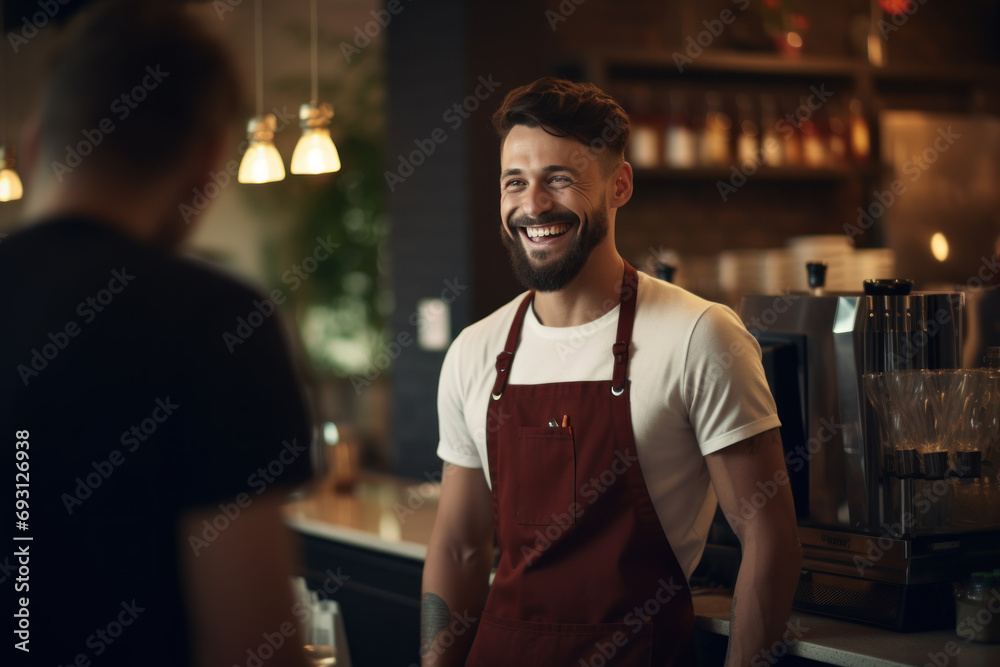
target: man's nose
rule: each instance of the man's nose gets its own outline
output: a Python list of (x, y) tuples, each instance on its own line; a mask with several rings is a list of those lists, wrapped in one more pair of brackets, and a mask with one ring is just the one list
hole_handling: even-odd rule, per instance
[(533, 217), (537, 217), (542, 213), (549, 211), (553, 208), (553, 201), (549, 191), (541, 184), (536, 183), (529, 185), (525, 193), (525, 199), (521, 207), (523, 212), (527, 215)]

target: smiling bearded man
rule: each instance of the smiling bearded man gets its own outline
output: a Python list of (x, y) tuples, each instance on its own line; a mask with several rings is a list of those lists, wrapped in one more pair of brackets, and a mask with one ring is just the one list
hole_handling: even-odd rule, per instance
[[(624, 159), (630, 121), (620, 106), (595, 86), (545, 78), (510, 92), (492, 119), (500, 137), (500, 232), (518, 278), (531, 290), (462, 331), (445, 356), (438, 393), (440, 456), (445, 462), (440, 501), (423, 574), (421, 638), (423, 665), (673, 665), (694, 665), (694, 614), (688, 578), (697, 564), (718, 502), (727, 516), (739, 516), (740, 504), (785, 471), (776, 412), (761, 366), (759, 346), (732, 311), (637, 271), (618, 254), (614, 233), (618, 211), (633, 195), (633, 169)], [(744, 554), (736, 587), (728, 666), (744, 665), (780, 637), (789, 614), (800, 565), (796, 522), (788, 485), (778, 485), (775, 497), (735, 528)], [(491, 585), (495, 543), (500, 556)]]

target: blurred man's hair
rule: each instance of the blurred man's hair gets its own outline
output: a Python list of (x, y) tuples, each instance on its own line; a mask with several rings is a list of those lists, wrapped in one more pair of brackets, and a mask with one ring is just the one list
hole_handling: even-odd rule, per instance
[(587, 146), (600, 157), (606, 167), (615, 167), (624, 161), (625, 148), (629, 137), (630, 123), (628, 115), (616, 101), (592, 83), (576, 83), (552, 77), (545, 77), (510, 91), (492, 117), (492, 125), (503, 140), (514, 126), (540, 127), (554, 136), (571, 137)]
[[(80, 170), (114, 171), (129, 183), (149, 182), (171, 171), (189, 157), (196, 146), (210, 143), (229, 130), (243, 110), (243, 91), (231, 54), (220, 41), (208, 33), (182, 2), (161, 0), (106, 0), (78, 15), (53, 61), (43, 96), (40, 129), (40, 168), (66, 162), (71, 150), (81, 156)], [(82, 154), (91, 145), (90, 155)]]

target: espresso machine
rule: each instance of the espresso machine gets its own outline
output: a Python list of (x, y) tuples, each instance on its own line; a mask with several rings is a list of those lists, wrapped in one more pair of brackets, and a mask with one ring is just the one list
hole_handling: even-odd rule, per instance
[[(965, 296), (962, 292), (915, 292), (910, 281), (870, 280), (858, 293), (823, 293), (821, 264), (809, 266), (812, 293), (745, 296), (740, 307), (740, 317), (762, 346), (765, 372), (778, 406), (791, 489), (794, 497), (804, 566), (794, 601), (797, 609), (904, 631), (954, 627), (953, 583), (978, 570), (1000, 568), (1000, 459), (996, 439), (997, 376), (980, 370), (969, 386), (952, 381), (961, 366)], [(995, 419), (992, 425), (979, 423), (978, 444), (945, 436), (919, 446), (906, 445), (896, 432), (917, 427), (937, 419), (930, 427), (943, 426), (945, 407), (955, 407), (950, 416), (957, 425), (970, 400), (978, 400), (980, 412)], [(886, 400), (890, 383), (896, 403)], [(934, 405), (942, 414), (928, 415)]]

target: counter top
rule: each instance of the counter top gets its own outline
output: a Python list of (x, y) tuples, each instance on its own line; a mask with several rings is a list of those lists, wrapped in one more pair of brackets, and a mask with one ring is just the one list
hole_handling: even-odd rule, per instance
[[(775, 650), (775, 655), (787, 654), (845, 667), (942, 667), (948, 666), (969, 667), (997, 667), (1000, 663), (1000, 644), (987, 645), (967, 642), (952, 630), (945, 630), (915, 633), (901, 633), (820, 616), (793, 611), (788, 626), (788, 635), (796, 640)], [(711, 633), (728, 636), (730, 629), (731, 597), (727, 595), (706, 594), (694, 596), (697, 628)], [(759, 664), (772, 664), (765, 660)]]
[[(440, 486), (432, 480), (410, 480), (365, 472), (350, 494), (336, 494), (328, 484), (318, 485), (309, 492), (296, 496), (286, 507), (287, 524), (301, 533), (420, 561), (424, 560), (440, 494)], [(775, 650), (778, 656), (787, 649), (787, 654), (846, 667), (942, 667), (946, 665), (962, 667), (995, 667), (1000, 664), (1000, 645), (970, 644), (950, 630), (916, 633), (900, 633), (794, 611), (789, 622), (791, 642)], [(729, 636), (731, 599), (728, 595), (695, 592), (694, 601), (697, 629), (719, 635)]]
[(304, 493), (296, 495), (286, 506), (286, 522), (294, 529), (303, 534), (329, 539), (380, 552), (422, 561), (425, 557), (440, 495), (440, 485), (432, 480), (412, 480), (364, 471), (351, 493), (335, 493), (331, 484), (323, 480)]

